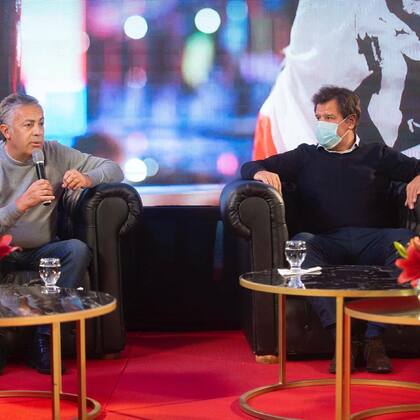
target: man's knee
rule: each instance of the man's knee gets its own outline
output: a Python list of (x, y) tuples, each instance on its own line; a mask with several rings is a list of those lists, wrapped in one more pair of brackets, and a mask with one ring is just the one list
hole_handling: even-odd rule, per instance
[(392, 251), (395, 251), (393, 243), (395, 242), (399, 242), (405, 246), (415, 234), (414, 232), (408, 229), (402, 228), (395, 228), (393, 229), (385, 229), (381, 239), (382, 243), (391, 248)]
[(395, 229), (395, 233), (393, 236), (392, 241), (397, 241), (403, 244), (404, 245), (409, 242), (409, 240), (415, 236), (414, 232), (408, 229), (402, 228), (398, 228), (400, 229)]
[(298, 241), (302, 241), (309, 242), (316, 236), (308, 232), (301, 232), (293, 236), (292, 240)]
[(87, 266), (91, 260), (92, 254), (88, 246), (84, 242), (77, 239), (71, 239), (67, 241), (67, 246), (71, 259), (75, 259), (77, 261), (84, 261)]

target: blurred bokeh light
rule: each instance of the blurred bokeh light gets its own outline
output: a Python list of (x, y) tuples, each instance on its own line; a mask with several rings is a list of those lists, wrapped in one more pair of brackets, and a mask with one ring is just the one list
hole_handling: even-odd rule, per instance
[(227, 153), (223, 153), (218, 157), (217, 162), (217, 169), (221, 174), (226, 175), (233, 175), (237, 172), (239, 165), (238, 159), (237, 159), (236, 155), (232, 153), (226, 152)]
[(200, 31), (207, 34), (211, 34), (215, 32), (219, 29), (221, 23), (221, 19), (219, 13), (215, 10), (211, 8), (204, 8), (199, 10), (196, 15), (194, 20), (197, 28)]
[(138, 40), (143, 38), (147, 33), (148, 29), (148, 25), (146, 19), (142, 16), (136, 15), (132, 15), (127, 18), (124, 24), (124, 31), (126, 35), (130, 38)]
[(147, 167), (144, 161), (140, 159), (136, 158), (132, 158), (127, 160), (123, 166), (124, 173), (127, 180), (136, 183), (143, 181), (147, 176)]

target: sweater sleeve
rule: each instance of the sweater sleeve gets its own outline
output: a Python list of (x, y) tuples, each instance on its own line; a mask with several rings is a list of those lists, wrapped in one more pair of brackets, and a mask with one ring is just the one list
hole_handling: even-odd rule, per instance
[(278, 174), (281, 180), (291, 181), (295, 181), (299, 172), (301, 165), (304, 164), (304, 150), (309, 145), (303, 144), (296, 149), (269, 157), (263, 160), (250, 161), (243, 164), (241, 168), (241, 175), (243, 179), (253, 179), (255, 174), (260, 171), (269, 171)]
[(11, 227), (15, 225), (15, 224), (23, 214), (23, 213), (18, 210), (16, 206), (15, 201), (1, 208), (0, 209), (0, 235), (7, 233)]
[(75, 169), (88, 176), (89, 176), (92, 181), (92, 187), (102, 183), (113, 182), (120, 182), (125, 178), (122, 171), (118, 164), (110, 160), (83, 153), (75, 149), (53, 142), (58, 152), (57, 154), (63, 156), (63, 161), (67, 162), (68, 169)]
[(400, 152), (389, 147), (383, 145), (382, 156), (382, 164), (385, 171), (388, 175), (391, 180), (398, 181), (409, 182), (416, 176), (420, 174), (420, 160), (413, 157), (408, 157)]

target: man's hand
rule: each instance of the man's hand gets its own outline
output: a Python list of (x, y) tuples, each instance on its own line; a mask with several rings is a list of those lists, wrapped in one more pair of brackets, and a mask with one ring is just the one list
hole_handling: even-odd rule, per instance
[(90, 188), (92, 185), (92, 180), (88, 176), (81, 173), (75, 169), (72, 169), (67, 171), (64, 175), (63, 180), (62, 187), (74, 190), (81, 188)]
[(255, 173), (254, 178), (256, 180), (262, 181), (262, 182), (272, 186), (280, 192), (281, 192), (281, 184), (279, 176), (277, 174), (267, 171), (257, 171), (259, 172)]
[(40, 179), (31, 184), (24, 194), (19, 197), (16, 201), (16, 206), (18, 210), (22, 212), (26, 212), (30, 208), (34, 207), (44, 202), (54, 200), (55, 198), (51, 184), (46, 179)]
[(420, 193), (420, 175), (417, 175), (411, 182), (407, 184), (406, 191), (406, 197), (405, 205), (411, 209), (414, 209), (415, 204), (417, 200), (417, 197)]

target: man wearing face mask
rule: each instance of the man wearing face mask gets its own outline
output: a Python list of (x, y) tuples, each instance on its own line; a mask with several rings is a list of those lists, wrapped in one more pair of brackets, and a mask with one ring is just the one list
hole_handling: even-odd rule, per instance
[[(242, 178), (262, 181), (281, 191), (281, 181), (292, 182), (297, 186), (303, 212), (302, 219), (306, 223), (305, 230), (291, 239), (307, 241), (307, 254), (304, 267), (350, 264), (393, 266), (397, 256), (392, 242), (407, 243), (414, 233), (406, 229), (397, 229), (389, 227), (388, 202), (388, 191), (391, 181), (402, 181), (407, 183), (407, 196), (405, 205), (412, 210), (420, 192), (420, 161), (406, 156), (380, 143), (363, 144), (355, 132), (361, 113), (359, 97), (349, 89), (333, 86), (324, 86), (312, 98), (317, 122), (316, 133), (317, 145), (300, 144), (296, 149), (261, 160), (245, 163), (241, 170)], [(364, 356), (367, 372), (386, 373), (392, 371), (392, 364), (386, 354), (382, 339), (384, 327), (380, 324), (368, 323), (364, 340)], [(321, 320), (322, 324), (335, 337), (335, 300), (330, 298), (310, 298), (311, 303)], [(335, 358), (329, 368), (330, 373), (335, 373)]]

